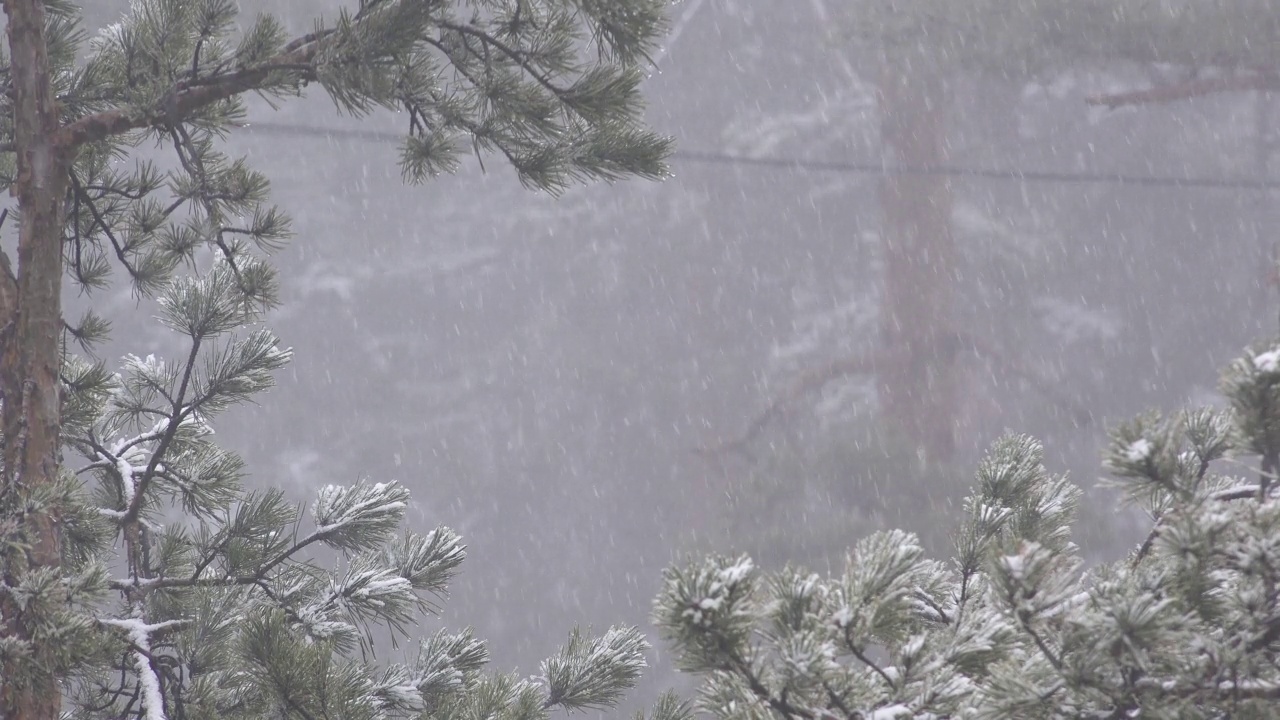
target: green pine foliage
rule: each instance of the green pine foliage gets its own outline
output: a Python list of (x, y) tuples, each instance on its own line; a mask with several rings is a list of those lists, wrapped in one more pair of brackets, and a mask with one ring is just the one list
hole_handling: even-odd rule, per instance
[(668, 570), (653, 619), (676, 648), (681, 669), (702, 676), (700, 708), (714, 717), (801, 720), (923, 718), (1272, 718), (1280, 690), (1280, 501), (1273, 487), (1280, 409), (1280, 343), (1250, 350), (1227, 369), (1222, 385), (1230, 410), (1190, 410), (1170, 418), (1148, 415), (1116, 428), (1104, 460), (1117, 489), (1151, 516), (1151, 533), (1126, 559), (1085, 569), (1069, 532), (1080, 490), (1043, 466), (1041, 445), (1027, 436), (1008, 436), (997, 443), (980, 465), (949, 562), (928, 559), (914, 536), (898, 531), (877, 533), (851, 548), (844, 574), (826, 578), (795, 567), (765, 575), (747, 557), (715, 557)]
[[(249, 490), (243, 460), (219, 444), (213, 431), (223, 413), (264, 393), (292, 354), (262, 322), (278, 301), (279, 280), (268, 258), (291, 237), (289, 217), (273, 204), (265, 177), (218, 146), (246, 118), (245, 92), (280, 102), (319, 84), (341, 112), (360, 116), (384, 107), (407, 113), (401, 163), (405, 178), (416, 183), (456, 168), (463, 153), (504, 155), (525, 185), (557, 193), (577, 181), (663, 176), (670, 142), (642, 126), (639, 86), (646, 57), (665, 29), (665, 0), (366, 0), (291, 40), (273, 16), (241, 17), (234, 0), (136, 0), (121, 21), (92, 35), (79, 28), (74, 5), (47, 1), (49, 52), (66, 141), (74, 146), (62, 243), (70, 283), (92, 296), (121, 275), (183, 350), (175, 358), (126, 356), (118, 366), (94, 355), (111, 322), (92, 310), (65, 325), (61, 412), (63, 455), (57, 484), (6, 485), (0, 493), (0, 585), (26, 633), (0, 632), (0, 663), (11, 670), (0, 682), (19, 687), (51, 675), (62, 683), (64, 718), (499, 718), (536, 720), (553, 710), (610, 707), (638, 680), (648, 645), (635, 628), (616, 626), (598, 638), (576, 633), (532, 678), (486, 672), (486, 647), (468, 631), (416, 637), (423, 615), (434, 613), (465, 556), (461, 538), (445, 526), (420, 534), (403, 528), (410, 493), (399, 484), (370, 482), (322, 489), (310, 504), (297, 505), (278, 490)], [(25, 559), (47, 517), (60, 525), (61, 568), (30, 568)], [(0, 185), (15, 186), (12, 97), (0, 93)], [(418, 640), (418, 649), (397, 663), (375, 639)], [(683, 720), (689, 709), (666, 696), (652, 710), (654, 719)], [(143, 146), (169, 150), (167, 165), (134, 157)]]

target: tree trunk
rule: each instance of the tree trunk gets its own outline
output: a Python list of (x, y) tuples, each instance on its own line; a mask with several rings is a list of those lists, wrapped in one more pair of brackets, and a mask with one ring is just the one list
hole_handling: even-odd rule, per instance
[(949, 460), (955, 452), (955, 425), (958, 414), (957, 350), (953, 322), (955, 248), (951, 232), (952, 192), (947, 177), (919, 170), (946, 165), (945, 94), (941, 78), (917, 57), (886, 63), (879, 86), (882, 137), (890, 168), (902, 168), (906, 171), (886, 173), (880, 185), (885, 275), (881, 314), (882, 355), (893, 360), (883, 363), (877, 376), (883, 419), (902, 440), (922, 451), (928, 460)]
[[(5, 258), (0, 296), (0, 344), (0, 419), (3, 429), (3, 474), (0, 478), (0, 506), (16, 510), (36, 490), (56, 482), (59, 460), (59, 391), (63, 213), (68, 181), (68, 153), (56, 143), (59, 119), (52, 88), (45, 34), (45, 9), (40, 0), (4, 0), (11, 62), (11, 77), (18, 176), (14, 188), (20, 215), (17, 277)], [(60, 533), (55, 515), (45, 508), (31, 514), (9, 519), (22, 523), (18, 529), (27, 543), (22, 554), (2, 557), (5, 584), (16, 585), (23, 573), (60, 566)], [(57, 720), (60, 709), (60, 684), (52, 671), (24, 684), (14, 684), (14, 667), (0, 667), (0, 679), (8, 678), (0, 688), (0, 716), (8, 720)], [(33, 636), (32, 621), (6, 596), (0, 604), (3, 635), (29, 642)], [(38, 665), (42, 649), (35, 646), (27, 664)]]

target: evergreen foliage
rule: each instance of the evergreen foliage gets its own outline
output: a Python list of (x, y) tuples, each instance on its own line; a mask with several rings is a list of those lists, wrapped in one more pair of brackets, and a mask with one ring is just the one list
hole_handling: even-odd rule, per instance
[[(699, 706), (713, 716), (728, 718), (848, 719), (935, 718), (1272, 718), (1280, 689), (1280, 509), (1273, 482), (1280, 412), (1279, 343), (1250, 350), (1226, 370), (1222, 385), (1230, 410), (1198, 409), (1163, 418), (1153, 413), (1116, 428), (1104, 460), (1116, 487), (1153, 519), (1147, 540), (1122, 560), (1085, 570), (1069, 532), (1080, 490), (1043, 467), (1041, 445), (1027, 436), (1008, 436), (997, 443), (981, 464), (948, 563), (927, 559), (915, 537), (899, 531), (877, 533), (853, 546), (843, 575), (825, 578), (797, 567), (761, 574), (748, 557), (715, 557), (668, 570), (654, 613), (655, 621), (676, 648), (681, 669), (703, 676)], [(1249, 457), (1260, 461), (1257, 483), (1232, 473), (1250, 466)]]
[[(29, 32), (4, 64), (0, 112), (0, 183), (20, 196), (17, 271), (1, 252), (0, 307), (5, 313), (5, 463), (0, 498), (0, 717), (53, 719), (58, 713), (71, 718), (251, 718), (546, 717), (550, 710), (611, 707), (643, 669), (647, 644), (635, 628), (618, 627), (595, 639), (576, 632), (533, 679), (484, 672), (488, 652), (470, 632), (432, 634), (404, 664), (388, 663), (374, 638), (411, 638), (424, 614), (433, 612), (465, 555), (460, 537), (444, 526), (423, 535), (402, 530), (409, 492), (394, 482), (322, 488), (306, 512), (277, 490), (249, 491), (241, 458), (217, 444), (213, 428), (222, 413), (263, 393), (292, 355), (261, 322), (277, 302), (279, 281), (267, 257), (290, 238), (289, 218), (271, 202), (267, 178), (217, 147), (246, 118), (245, 92), (279, 102), (318, 83), (342, 112), (360, 116), (382, 107), (406, 112), (409, 124), (400, 159), (405, 179), (416, 183), (456, 168), (463, 151), (504, 155), (527, 186), (558, 193), (575, 181), (663, 176), (670, 142), (640, 124), (642, 64), (665, 28), (665, 0), (368, 0), (292, 40), (272, 15), (241, 19), (234, 0), (135, 0), (125, 18), (89, 38), (70, 2), (6, 2), (10, 23), (43, 22), (44, 38)], [(43, 382), (26, 358), (28, 317), (60, 318), (58, 265), (31, 260), (58, 244), (71, 282), (85, 293), (101, 291), (120, 272), (183, 348), (179, 358), (127, 356), (116, 370), (94, 355), (111, 322), (92, 310), (62, 327), (58, 406), (49, 415), (62, 456), (35, 466), (26, 460), (32, 389)], [(44, 78), (52, 88), (59, 116), (40, 126), (28, 100)], [(28, 222), (38, 205), (63, 222), (46, 238)], [(686, 718), (686, 706), (667, 696), (654, 709), (653, 718)], [(144, 144), (172, 149), (167, 165), (131, 157)], [(65, 197), (31, 174), (39, 163), (66, 187)], [(55, 288), (42, 302), (28, 287)]]

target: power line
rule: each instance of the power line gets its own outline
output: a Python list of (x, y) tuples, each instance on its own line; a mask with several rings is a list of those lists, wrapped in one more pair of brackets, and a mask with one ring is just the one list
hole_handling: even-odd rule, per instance
[(1280, 189), (1280, 180), (1265, 180), (1218, 178), (1190, 176), (1185, 177), (1115, 173), (1073, 173), (1049, 171), (1008, 170), (993, 168), (975, 168), (949, 165), (908, 167), (893, 167), (879, 164), (785, 158), (760, 158), (699, 151), (676, 151), (676, 158), (702, 163), (741, 165), (874, 175), (904, 174), (909, 175), (935, 175), (1000, 180), (1029, 183), (1104, 184), (1151, 187), (1233, 189)]
[[(701, 150), (676, 150), (673, 157), (676, 162), (795, 170), (802, 171), (886, 176), (895, 174), (944, 176), (1029, 183), (1084, 184), (1104, 184), (1135, 187), (1238, 190), (1280, 190), (1280, 180), (1272, 179), (1225, 178), (1096, 172), (1068, 172), (969, 167), (949, 165), (893, 167), (882, 164), (779, 157), (756, 157)], [(267, 134), (335, 138), (344, 138), (374, 142), (399, 142), (404, 136), (395, 133), (369, 130), (327, 128), (319, 126), (266, 121), (249, 123), (242, 129)]]

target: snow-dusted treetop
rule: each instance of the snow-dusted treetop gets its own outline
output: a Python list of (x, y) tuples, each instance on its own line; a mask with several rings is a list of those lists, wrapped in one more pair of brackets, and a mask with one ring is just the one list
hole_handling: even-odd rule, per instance
[[(1068, 532), (1080, 491), (1044, 468), (1039, 443), (1018, 435), (997, 442), (980, 467), (955, 539), (955, 555), (947, 563), (927, 559), (913, 535), (896, 531), (875, 534), (852, 547), (844, 574), (826, 578), (793, 567), (765, 575), (745, 559), (712, 558), (668, 571), (653, 619), (675, 646), (682, 669), (702, 676), (699, 707), (716, 717), (803, 720), (890, 718), (1271, 718), (1280, 696), (1280, 504), (1272, 485), (1280, 447), (1280, 375), (1269, 364), (1273, 346), (1252, 350), (1228, 368), (1222, 383), (1232, 411), (1192, 410), (1170, 418), (1148, 415), (1116, 428), (1105, 461), (1117, 487), (1153, 519), (1147, 539), (1124, 559), (1085, 570)], [(1248, 471), (1259, 480), (1242, 478), (1233, 472)]]

